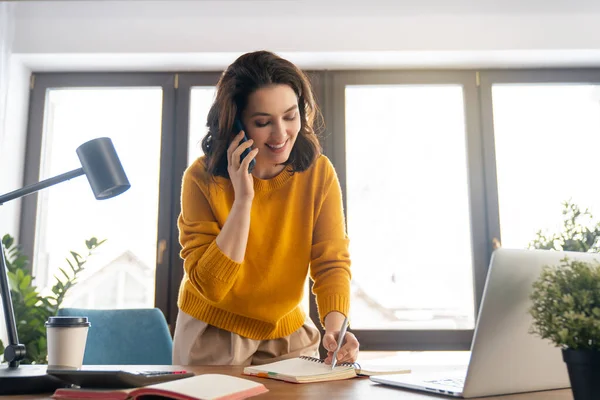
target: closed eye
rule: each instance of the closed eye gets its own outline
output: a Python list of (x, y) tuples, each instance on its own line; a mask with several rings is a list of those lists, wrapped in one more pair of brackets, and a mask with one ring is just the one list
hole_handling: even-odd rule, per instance
[[(270, 121), (264, 122), (259, 121), (255, 121), (255, 126), (261, 128), (265, 127), (271, 123)], [(298, 114), (292, 114), (294, 115), (284, 117), (283, 119), (287, 121), (292, 121), (296, 119), (297, 115)]]

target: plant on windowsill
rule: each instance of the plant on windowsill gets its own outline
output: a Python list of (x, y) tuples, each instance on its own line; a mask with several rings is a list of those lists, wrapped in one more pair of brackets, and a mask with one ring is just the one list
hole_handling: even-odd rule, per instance
[[(7, 264), (9, 284), (11, 289), (11, 293), (19, 341), (26, 346), (26, 357), (21, 363), (26, 364), (45, 364), (47, 360), (47, 348), (45, 323), (49, 316), (55, 316), (69, 289), (76, 284), (78, 275), (84, 270), (84, 265), (97, 247), (106, 240), (99, 241), (94, 237), (84, 242), (89, 253), (84, 257), (73, 251), (69, 252), (71, 257), (66, 259), (69, 268), (59, 268), (61, 277), (55, 276), (56, 282), (52, 287), (49, 295), (42, 294), (34, 284), (33, 277), (28, 267), (29, 263), (27, 256), (23, 254), (21, 248), (15, 243), (14, 238), (7, 234), (2, 239)], [(0, 339), (0, 354), (4, 354), (4, 345)]]
[(563, 227), (561, 231), (557, 233), (543, 233), (541, 230), (537, 232), (536, 237), (530, 244), (528, 248), (535, 249), (540, 249), (564, 251), (589, 252), (600, 252), (600, 222), (595, 222), (592, 214), (588, 209), (582, 210), (570, 200), (562, 202)]
[(562, 349), (562, 355), (567, 367), (575, 400), (600, 400), (600, 338), (600, 262), (590, 263), (571, 260), (564, 258), (558, 266), (545, 266), (539, 278), (533, 285), (531, 296), (532, 304), (530, 312), (533, 318), (531, 333), (549, 340)]

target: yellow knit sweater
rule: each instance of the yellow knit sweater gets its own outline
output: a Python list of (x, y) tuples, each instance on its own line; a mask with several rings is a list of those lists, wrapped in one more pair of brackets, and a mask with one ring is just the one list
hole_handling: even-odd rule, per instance
[(180, 288), (178, 305), (181, 310), (209, 324), (255, 340), (263, 340), (284, 337), (299, 329), (306, 319), (301, 304), (308, 272), (314, 282), (313, 291), (316, 296), (321, 323), (329, 312), (336, 310), (348, 316), (351, 273), (340, 186), (335, 170), (329, 160), (322, 154), (307, 171), (293, 173), (287, 168), (273, 179), (263, 180), (254, 177), (255, 195), (251, 210), (251, 222), (245, 258), (242, 263), (235, 262), (222, 253), (216, 244), (216, 238), (225, 222), (234, 201), (233, 187), (228, 179), (216, 176), (216, 181), (205, 171), (204, 156), (195, 161), (186, 171), (183, 178), (181, 199), (182, 211), (178, 219), (179, 235), (185, 272)]

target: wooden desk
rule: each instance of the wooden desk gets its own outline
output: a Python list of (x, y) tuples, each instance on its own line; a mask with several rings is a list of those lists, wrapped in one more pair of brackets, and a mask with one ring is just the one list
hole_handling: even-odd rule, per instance
[[(380, 385), (372, 382), (367, 378), (362, 377), (347, 380), (322, 383), (296, 384), (269, 379), (246, 376), (241, 375), (243, 367), (231, 366), (196, 366), (192, 367), (178, 367), (176, 368), (190, 370), (197, 374), (213, 373), (237, 376), (263, 383), (269, 389), (268, 393), (257, 396), (256, 399), (323, 399), (327, 400), (336, 399), (344, 399), (367, 400), (373, 399), (382, 400), (390, 399), (399, 400), (453, 399), (450, 397), (446, 397)], [(555, 390), (514, 395), (487, 397), (481, 399), (487, 400), (573, 400), (571, 390)], [(0, 396), (1, 399), (24, 400), (51, 400), (50, 394), (45, 395), (11, 396)]]

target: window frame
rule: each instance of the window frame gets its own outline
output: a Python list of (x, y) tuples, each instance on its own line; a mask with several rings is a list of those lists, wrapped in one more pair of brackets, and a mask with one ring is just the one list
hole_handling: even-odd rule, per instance
[[(464, 100), (469, 197), (474, 293), (474, 315), (476, 320), (491, 255), (491, 242), (486, 216), (488, 208), (485, 191), (485, 177), (482, 151), (483, 141), (481, 130), (479, 93), (477, 83), (477, 72), (468, 70), (460, 71), (445, 70), (441, 71), (390, 71), (362, 71), (332, 71), (332, 84), (330, 88), (333, 108), (330, 112), (332, 116), (331, 127), (333, 133), (331, 147), (325, 154), (331, 158), (339, 177), (343, 194), (344, 208), (347, 209), (346, 173), (345, 134), (345, 86), (350, 85), (404, 85), (457, 84), (462, 85)], [(363, 350), (469, 350), (474, 330), (366, 330), (354, 329), (353, 331), (359, 340)]]
[[(325, 131), (321, 141), (324, 151), (336, 168), (342, 188), (344, 204), (346, 208), (345, 102), (344, 91), (345, 85), (395, 85), (458, 84), (463, 86), (465, 114), (473, 270), (474, 310), (476, 320), (493, 249), (492, 238), (501, 239), (500, 232), (491, 86), (495, 84), (526, 84), (537, 83), (560, 84), (600, 84), (600, 68), (550, 69), (424, 70), (327, 70), (307, 71), (325, 121)], [(197, 86), (215, 86), (223, 71), (201, 72), (171, 72), (141, 73), (137, 72), (99, 73), (33, 73), (30, 96), (23, 184), (27, 185), (39, 181), (40, 159), (47, 89), (56, 88), (93, 87), (162, 87), (163, 93), (157, 253), (163, 252), (163, 263), (156, 262), (155, 306), (162, 310), (173, 331), (178, 311), (177, 297), (183, 271), (176, 220), (180, 212), (180, 185), (187, 163), (190, 105), (190, 88)], [(361, 350), (469, 350), (474, 330), (353, 330), (361, 342)], [(37, 193), (22, 198), (19, 240), (26, 254), (33, 254), (37, 207)], [(314, 321), (318, 321), (316, 302), (311, 294), (310, 315)], [(166, 245), (159, 249), (162, 240)]]
[[(48, 91), (52, 89), (116, 87), (161, 87), (163, 92), (162, 103), (161, 142), (157, 239), (157, 250), (161, 241), (170, 239), (170, 227), (172, 223), (170, 210), (174, 201), (171, 195), (172, 179), (172, 153), (174, 146), (174, 89), (175, 75), (171, 73), (88, 73), (84, 72), (70, 73), (49, 73), (33, 73), (31, 80), (29, 109), (25, 155), (23, 186), (28, 185), (39, 181), (47, 95)], [(34, 193), (22, 199), (21, 208), (19, 240), (25, 254), (33, 255), (35, 247), (35, 233), (37, 221), (37, 212), (38, 194)], [(158, 251), (155, 278), (155, 306), (166, 314), (170, 297), (167, 286), (162, 283), (169, 280), (169, 264), (159, 259), (160, 255)]]
[(179, 234), (177, 224), (177, 219), (181, 211), (181, 182), (185, 171), (187, 167), (188, 155), (190, 111), (191, 101), (191, 88), (199, 86), (216, 86), (222, 72), (190, 72), (176, 74), (175, 105), (174, 149), (173, 164), (173, 185), (171, 189), (171, 198), (176, 199), (171, 208), (171, 218), (173, 222), (170, 228), (170, 242), (168, 258), (171, 267), (169, 273), (169, 286), (170, 300), (166, 317), (170, 326), (175, 327), (178, 311), (177, 300), (180, 286), (184, 273), (183, 260), (180, 256), (181, 246), (179, 242)]
[(487, 195), (490, 212), (488, 214), (488, 222), (491, 237), (496, 238), (502, 243), (500, 224), (497, 175), (492, 88), (493, 84), (595, 84), (600, 85), (600, 68), (561, 69), (551, 68), (534, 69), (505, 70), (495, 69), (481, 70), (480, 75), (480, 88), (483, 142), (483, 152), (486, 175), (485, 179), (486, 185), (485, 191)]

